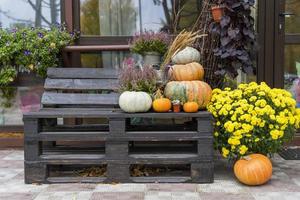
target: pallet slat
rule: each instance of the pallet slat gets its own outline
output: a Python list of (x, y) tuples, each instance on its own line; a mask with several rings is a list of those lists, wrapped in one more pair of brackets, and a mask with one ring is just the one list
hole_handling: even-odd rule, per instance
[(118, 71), (116, 69), (106, 68), (58, 68), (48, 68), (47, 73), (47, 77), (52, 78), (66, 78), (71, 79), (75, 78), (86, 79), (117, 79), (118, 75)]
[[(187, 118), (204, 118), (211, 117), (210, 113), (206, 111), (200, 111), (196, 113), (183, 113), (185, 112), (175, 113), (171, 112), (167, 113), (157, 113), (153, 112), (141, 113), (126, 113), (122, 111), (118, 108), (112, 108), (114, 107), (110, 108), (55, 108), (44, 108), (37, 112), (33, 112), (24, 114), (24, 118), (53, 118), (72, 117), (95, 118), (133, 118), (143, 118), (164, 119)], [(117, 98), (116, 101), (117, 104)]]
[(105, 182), (107, 178), (105, 177), (48, 177), (47, 180), (48, 183), (100, 183)]
[(94, 94), (66, 93), (46, 92), (45, 91), (43, 95), (41, 101), (44, 106), (59, 105), (84, 105), (105, 106), (109, 106), (113, 107), (114, 106), (118, 106), (118, 101), (119, 95), (115, 93), (105, 94)]
[[(35, 138), (36, 139), (40, 140), (41, 141), (55, 141), (59, 140), (68, 141), (97, 141), (95, 140), (104, 141), (108, 137), (109, 133), (110, 132), (87, 132), (81, 131), (83, 132), (40, 132)], [(35, 139), (33, 138), (31, 138), (29, 139)]]
[(47, 90), (79, 90), (83, 91), (88, 90), (117, 90), (119, 84), (117, 79), (52, 79), (48, 78), (45, 80), (45, 84), (44, 88)]

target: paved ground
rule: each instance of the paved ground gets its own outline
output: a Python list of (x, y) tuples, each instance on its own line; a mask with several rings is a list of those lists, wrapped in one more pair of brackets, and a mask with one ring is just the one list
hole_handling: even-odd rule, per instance
[(23, 182), (23, 151), (19, 150), (0, 150), (0, 199), (9, 200), (29, 200), (33, 199), (38, 200), (107, 200), (194, 200), (202, 199), (235, 200), (300, 200), (300, 161), (286, 161), (277, 156), (273, 159), (274, 165), (274, 173), (272, 179), (268, 184), (258, 187), (248, 187), (241, 184), (236, 181), (228, 164), (223, 161), (216, 162), (215, 177), (215, 182), (212, 184), (121, 184), (114, 185), (102, 184), (64, 184), (42, 185), (25, 185)]

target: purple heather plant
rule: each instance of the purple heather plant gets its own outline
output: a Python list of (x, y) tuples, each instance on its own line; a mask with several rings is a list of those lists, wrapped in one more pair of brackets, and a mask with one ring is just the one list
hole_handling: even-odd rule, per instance
[(138, 54), (143, 55), (147, 52), (156, 52), (162, 55), (164, 55), (166, 52), (171, 41), (169, 36), (167, 33), (161, 32), (156, 33), (153, 31), (149, 31), (145, 30), (144, 32), (140, 33), (136, 33), (133, 38), (129, 43), (131, 47), (131, 51)]
[(120, 86), (119, 88), (121, 92), (126, 91), (142, 91), (146, 92), (150, 94), (153, 94), (157, 89), (156, 85), (157, 79), (156, 71), (150, 66), (143, 66), (142, 68), (136, 65), (130, 61), (130, 62), (127, 63), (129, 64), (123, 63), (123, 69), (121, 69), (119, 76), (119, 80)]

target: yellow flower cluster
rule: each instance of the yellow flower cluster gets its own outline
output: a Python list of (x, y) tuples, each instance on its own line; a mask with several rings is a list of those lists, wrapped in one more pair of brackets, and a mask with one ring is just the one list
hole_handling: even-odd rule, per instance
[(237, 89), (224, 88), (224, 90), (218, 89), (214, 89), (212, 99), (207, 108), (213, 115), (215, 119), (215, 142), (216, 146), (221, 152), (224, 157), (236, 158), (242, 156), (247, 153), (257, 152), (267, 154), (272, 154), (279, 150), (283, 142), (291, 139), (300, 124), (300, 109), (296, 109), (296, 102), (293, 98), (290, 92), (282, 89), (272, 89), (264, 82), (260, 84), (254, 82), (247, 84), (240, 84)]

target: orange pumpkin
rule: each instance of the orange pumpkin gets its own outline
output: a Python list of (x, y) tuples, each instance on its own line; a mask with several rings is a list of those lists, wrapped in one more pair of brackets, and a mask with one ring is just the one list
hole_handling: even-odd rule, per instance
[(163, 97), (160, 90), (158, 90), (155, 95), (154, 97), (155, 99), (152, 104), (153, 110), (156, 112), (167, 112), (171, 109), (172, 105), (170, 99), (166, 98)]
[(247, 185), (261, 185), (265, 183), (271, 178), (272, 174), (272, 164), (268, 157), (265, 156), (260, 154), (253, 154), (246, 156), (237, 161), (234, 166), (234, 171), (235, 175), (239, 181)]
[(193, 62), (188, 64), (182, 65), (174, 65), (170, 68), (169, 73), (171, 80), (178, 81), (186, 81), (199, 80), (203, 80), (204, 76), (204, 70), (201, 64), (200, 64), (196, 62)]
[(199, 107), (199, 109), (206, 108), (207, 104), (210, 102), (212, 94), (212, 90), (210, 86), (206, 83), (202, 81), (172, 81), (167, 83), (164, 93), (166, 97), (172, 100), (178, 100), (184, 104), (185, 103), (190, 101), (197, 102)]
[(190, 113), (197, 112), (199, 107), (198, 104), (199, 103), (193, 102), (188, 102), (184, 104), (183, 107), (184, 112)]

